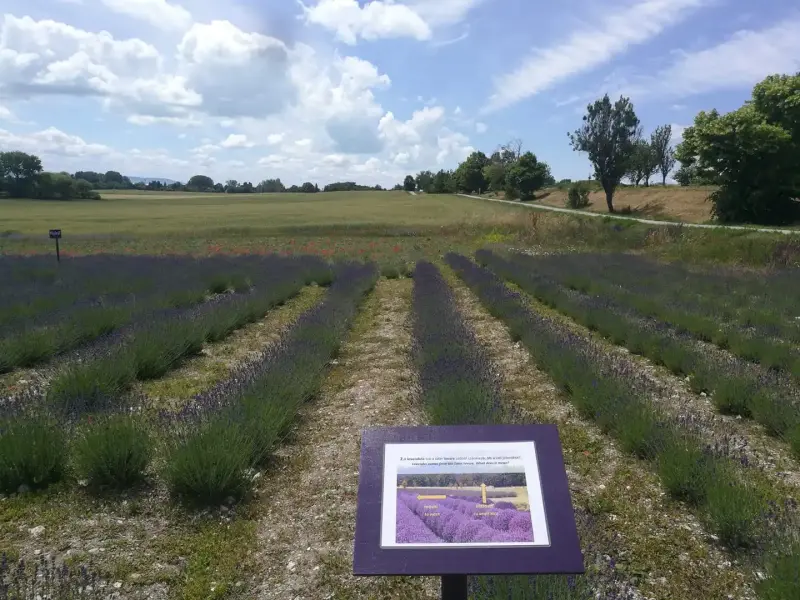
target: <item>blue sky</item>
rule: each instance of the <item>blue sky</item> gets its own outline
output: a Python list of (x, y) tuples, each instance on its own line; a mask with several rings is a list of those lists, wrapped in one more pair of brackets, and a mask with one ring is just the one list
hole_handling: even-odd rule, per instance
[(571, 151), (565, 134), (579, 126), (586, 104), (605, 93), (630, 95), (647, 134), (659, 124), (672, 124), (676, 139), (700, 109), (734, 110), (749, 96), (752, 86), (768, 74), (800, 71), (800, 8), (786, 0), (750, 1), (740, 0), (566, 0), (557, 3), (534, 0), (236, 0), (5, 0), (0, 18), (0, 148), (39, 153), (47, 170), (117, 170), (129, 175), (186, 179), (195, 173), (242, 181), (279, 177), (287, 183), (345, 181), (391, 185), (422, 169), (452, 168), (475, 148), (489, 153), (513, 137), (550, 164), (555, 178), (584, 178), (591, 172), (586, 157)]

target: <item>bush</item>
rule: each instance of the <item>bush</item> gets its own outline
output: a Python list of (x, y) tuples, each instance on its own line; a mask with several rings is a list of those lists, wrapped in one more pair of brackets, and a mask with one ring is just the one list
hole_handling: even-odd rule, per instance
[(790, 400), (773, 396), (765, 390), (758, 390), (750, 397), (750, 409), (754, 419), (765, 427), (768, 434), (781, 437), (794, 425), (798, 422), (797, 410)]
[(791, 447), (796, 457), (800, 458), (800, 425), (795, 425), (787, 434), (787, 440)]
[(48, 400), (55, 408), (68, 412), (84, 412), (102, 409), (115, 400), (118, 395), (135, 377), (135, 364), (124, 356), (113, 355), (97, 361), (77, 364), (68, 367), (53, 379), (47, 393)]
[(759, 495), (753, 488), (731, 482), (727, 477), (719, 476), (708, 482), (707, 493), (707, 508), (713, 529), (723, 543), (732, 547), (749, 546), (754, 542), (757, 529), (757, 522), (762, 510), (763, 503)]
[(702, 505), (706, 497), (706, 489), (709, 483), (716, 475), (715, 462), (710, 456), (687, 442), (681, 442), (676, 440), (665, 448), (664, 452), (658, 456), (657, 467), (659, 475), (665, 487), (673, 497), (683, 500), (694, 505)]
[(800, 563), (798, 559), (800, 552), (800, 543), (795, 542), (787, 551), (778, 553), (769, 559), (767, 563), (767, 569), (768, 577), (756, 584), (756, 591), (760, 600), (781, 600), (800, 597)]
[(152, 456), (152, 448), (150, 436), (144, 426), (134, 417), (127, 415), (115, 415), (107, 418), (103, 418), (88, 426), (76, 442), (75, 449), (75, 457), (77, 470), (80, 476), (86, 479), (95, 488), (123, 489), (141, 481)]
[(17, 492), (19, 486), (26, 485), (32, 489), (44, 487), (61, 479), (65, 470), (65, 435), (62, 429), (44, 415), (6, 420), (0, 424), (0, 490), (9, 493)]
[(590, 191), (588, 186), (580, 182), (571, 185), (569, 188), (566, 206), (573, 209), (582, 209), (590, 205), (589, 196)]
[(214, 505), (222, 503), (230, 497), (237, 501), (248, 491), (249, 482), (245, 474), (252, 446), (238, 423), (223, 417), (217, 417), (186, 434), (173, 446), (169, 449), (164, 475), (172, 493), (177, 497), (188, 503), (204, 505)]
[(716, 384), (711, 398), (713, 403), (722, 414), (739, 415), (746, 417), (751, 416), (749, 404), (752, 396), (758, 392), (755, 383), (747, 379), (733, 376), (721, 378)]

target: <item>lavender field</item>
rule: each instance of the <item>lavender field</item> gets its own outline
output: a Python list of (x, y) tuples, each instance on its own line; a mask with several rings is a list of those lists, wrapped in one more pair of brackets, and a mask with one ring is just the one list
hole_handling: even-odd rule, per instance
[(489, 501), (486, 505), (482, 505), (480, 496), (449, 495), (443, 500), (420, 500), (414, 492), (397, 491), (397, 519), (396, 542), (406, 544), (451, 543), (462, 544), (500, 544), (510, 542), (534, 542), (530, 512), (517, 510), (512, 503), (500, 501)]
[[(0, 285), (0, 599), (67, 598), (436, 598), (437, 582), (423, 578), (355, 579), (351, 574), (360, 430), (372, 426), (531, 423), (558, 423), (587, 573), (584, 577), (473, 577), (469, 591), (473, 600), (619, 598), (777, 600), (800, 598), (800, 530), (797, 499), (800, 453), (800, 289), (795, 271), (706, 270), (627, 254), (533, 255), (497, 246), (470, 254), (449, 253), (391, 268), (366, 260), (337, 260), (307, 254), (250, 256), (73, 256), (57, 268), (42, 257), (1, 257)], [(524, 473), (401, 474), (397, 477), (395, 541), (402, 546), (536, 544)]]

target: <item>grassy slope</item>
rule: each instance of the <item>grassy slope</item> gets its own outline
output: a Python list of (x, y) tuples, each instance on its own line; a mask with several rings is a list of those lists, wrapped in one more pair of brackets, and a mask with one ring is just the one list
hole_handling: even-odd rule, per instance
[(190, 232), (200, 235), (221, 230), (251, 229), (264, 232), (303, 227), (383, 225), (396, 226), (431, 226), (448, 225), (466, 218), (488, 219), (516, 209), (449, 196), (413, 196), (403, 192), (343, 192), (312, 194), (207, 194), (147, 192), (131, 193), (103, 192), (103, 201), (64, 201), (0, 200), (0, 212), (3, 216), (2, 230), (15, 233), (44, 235), (51, 226), (63, 229), (65, 237), (76, 234), (161, 234), (169, 232)]
[[(637, 217), (680, 221), (692, 223), (702, 223), (711, 220), (711, 203), (705, 200), (714, 188), (704, 187), (657, 186), (646, 187), (627, 187), (619, 188), (614, 197), (615, 207), (619, 210), (629, 206)], [(567, 199), (567, 190), (553, 188), (544, 191), (538, 196), (543, 204), (553, 206), (564, 207)], [(585, 209), (594, 212), (608, 212), (603, 191), (593, 191), (590, 195), (590, 205)]]

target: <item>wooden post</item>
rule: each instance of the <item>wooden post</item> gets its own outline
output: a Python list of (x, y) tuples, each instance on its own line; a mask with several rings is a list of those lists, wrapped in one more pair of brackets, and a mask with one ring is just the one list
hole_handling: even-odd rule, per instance
[(467, 575), (447, 575), (441, 577), (441, 600), (468, 600), (468, 594)]
[(56, 246), (57, 262), (61, 263), (60, 262), (60, 257), (59, 242), (59, 238), (57, 237), (56, 236), (55, 241)]

